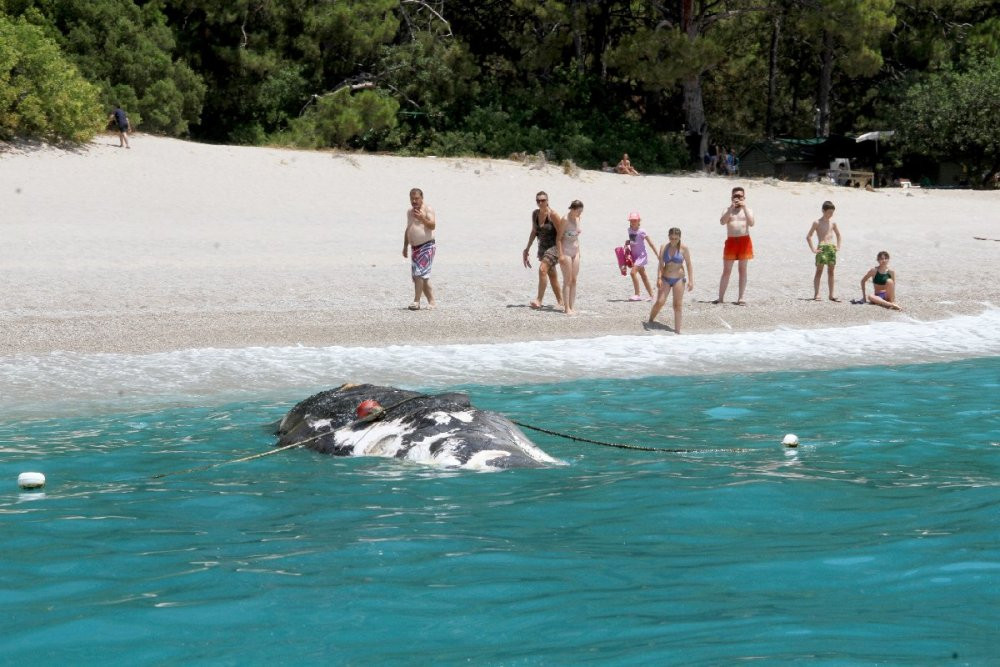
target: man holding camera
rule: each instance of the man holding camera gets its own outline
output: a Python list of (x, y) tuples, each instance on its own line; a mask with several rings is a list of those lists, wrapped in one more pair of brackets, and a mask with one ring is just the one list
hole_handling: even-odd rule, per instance
[(737, 305), (746, 305), (744, 298), (747, 280), (748, 261), (753, 258), (753, 248), (748, 229), (754, 225), (753, 212), (746, 206), (744, 188), (737, 186), (732, 189), (731, 205), (723, 212), (719, 222), (727, 227), (727, 237), (723, 253), (724, 267), (720, 281), (718, 298), (712, 302), (719, 305), (724, 302), (725, 296), (734, 262), (738, 262), (739, 286)]

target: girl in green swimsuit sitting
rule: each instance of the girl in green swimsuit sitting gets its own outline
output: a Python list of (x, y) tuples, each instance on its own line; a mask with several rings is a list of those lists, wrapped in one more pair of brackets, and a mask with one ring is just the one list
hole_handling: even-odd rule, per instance
[[(894, 270), (887, 267), (890, 257), (888, 251), (880, 251), (877, 255), (878, 266), (869, 270), (861, 280), (862, 301), (896, 310), (902, 310), (900, 306), (895, 303), (895, 295), (896, 275)], [(866, 291), (866, 283), (870, 278), (873, 284), (874, 294), (868, 295)]]

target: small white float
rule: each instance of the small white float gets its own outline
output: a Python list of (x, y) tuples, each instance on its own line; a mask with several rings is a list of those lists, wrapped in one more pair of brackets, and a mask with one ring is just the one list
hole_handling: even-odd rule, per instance
[(43, 488), (46, 481), (44, 474), (37, 472), (24, 472), (18, 475), (18, 486), (22, 489), (30, 490)]

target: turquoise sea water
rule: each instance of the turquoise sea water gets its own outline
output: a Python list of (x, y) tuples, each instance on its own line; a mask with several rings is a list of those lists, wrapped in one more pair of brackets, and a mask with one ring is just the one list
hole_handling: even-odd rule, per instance
[[(135, 664), (449, 663), (542, 664), (715, 664), (754, 660), (770, 663), (801, 659), (827, 664), (985, 664), (1000, 661), (1000, 356), (954, 362), (824, 370), (457, 387), (469, 392), (475, 404), (532, 424), (594, 439), (703, 451), (687, 454), (649, 453), (577, 443), (528, 431), (529, 437), (568, 466), (496, 473), (455, 472), (373, 458), (339, 459), (299, 450), (187, 474), (158, 475), (265, 452), (273, 442), (270, 426), (306, 393), (197, 407), (157, 407), (139, 411), (0, 419), (0, 517), (4, 552), (0, 575), (0, 651), (5, 663), (96, 664), (116, 659)], [(17, 474), (39, 469), (49, 478), (44, 495), (18, 492)], [(779, 446), (784, 433), (797, 432), (803, 444), (793, 453)]]

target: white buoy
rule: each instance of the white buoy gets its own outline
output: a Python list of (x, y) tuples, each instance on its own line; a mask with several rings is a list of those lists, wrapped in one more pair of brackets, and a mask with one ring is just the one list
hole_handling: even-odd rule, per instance
[(792, 433), (790, 433), (785, 435), (782, 444), (787, 447), (793, 448), (799, 446), (799, 441), (798, 436)]
[(21, 489), (39, 489), (45, 486), (45, 475), (39, 472), (23, 472), (18, 477), (18, 484)]

